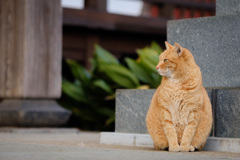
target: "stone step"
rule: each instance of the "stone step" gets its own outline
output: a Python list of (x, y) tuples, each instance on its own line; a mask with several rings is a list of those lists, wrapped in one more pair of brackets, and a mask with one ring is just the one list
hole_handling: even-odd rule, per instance
[[(146, 147), (153, 148), (153, 142), (149, 134), (145, 134), (127, 133), (107, 132), (101, 132), (100, 135), (100, 144), (115, 145), (133, 146), (140, 147)], [(225, 152), (229, 152), (240, 153), (240, 138), (223, 138), (209, 137), (207, 140), (206, 145), (205, 145), (203, 150), (206, 151), (212, 151)]]
[[(152, 97), (156, 90), (154, 89), (145, 90), (131, 89), (120, 89), (116, 91), (116, 112), (115, 131), (122, 133), (138, 133), (143, 134), (148, 133), (146, 126), (146, 116)], [(213, 122), (213, 130), (210, 136), (223, 137), (236, 138), (240, 138), (240, 116), (239, 118), (240, 112), (239, 108), (240, 106), (240, 88), (235, 88), (231, 89), (207, 89), (208, 94), (212, 104), (214, 124)]]

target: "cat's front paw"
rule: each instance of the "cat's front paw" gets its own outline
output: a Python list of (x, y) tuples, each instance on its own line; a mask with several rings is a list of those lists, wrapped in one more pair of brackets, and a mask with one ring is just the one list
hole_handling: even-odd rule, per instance
[(180, 150), (180, 149), (179, 145), (172, 145), (169, 147), (169, 151), (174, 152), (179, 152)]
[(195, 148), (191, 145), (180, 145), (180, 151), (183, 152), (190, 152), (188, 151), (192, 152), (195, 151)]

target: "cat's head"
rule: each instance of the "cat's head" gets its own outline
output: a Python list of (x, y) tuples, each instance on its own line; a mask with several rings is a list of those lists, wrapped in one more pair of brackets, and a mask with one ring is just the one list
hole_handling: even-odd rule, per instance
[(165, 42), (166, 48), (166, 49), (159, 57), (159, 62), (156, 67), (160, 75), (161, 75), (168, 78), (175, 78), (181, 74), (179, 73), (183, 74), (187, 67), (189, 67), (193, 64), (195, 64), (195, 62), (192, 55), (188, 49), (184, 48), (177, 43), (173, 44), (175, 45), (173, 46), (167, 42)]

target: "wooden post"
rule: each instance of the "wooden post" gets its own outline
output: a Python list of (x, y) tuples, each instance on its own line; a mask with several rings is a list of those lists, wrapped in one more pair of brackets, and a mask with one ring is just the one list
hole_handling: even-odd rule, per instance
[(60, 107), (57, 103), (49, 99), (59, 98), (61, 94), (61, 69), (62, 47), (62, 10), (60, 0), (0, 0), (0, 98), (5, 99), (0, 105), (0, 125), (41, 126), (51, 126), (63, 124), (63, 121), (58, 121), (58, 119), (68, 119), (70, 112)]
[(62, 39), (62, 32), (61, 28), (62, 22), (62, 14), (59, 0), (0, 0), (0, 87), (0, 97), (5, 98), (58, 98), (61, 94), (61, 64), (62, 50), (61, 45)]

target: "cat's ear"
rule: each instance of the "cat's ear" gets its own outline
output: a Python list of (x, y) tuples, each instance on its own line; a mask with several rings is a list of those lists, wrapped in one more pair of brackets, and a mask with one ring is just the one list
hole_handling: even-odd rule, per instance
[(165, 40), (165, 45), (167, 50), (172, 48), (173, 46), (166, 41)]
[(174, 50), (177, 52), (178, 56), (181, 56), (183, 52), (184, 48), (177, 43), (175, 43), (174, 46)]

